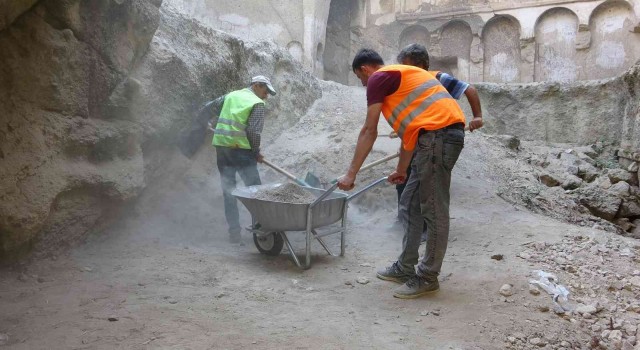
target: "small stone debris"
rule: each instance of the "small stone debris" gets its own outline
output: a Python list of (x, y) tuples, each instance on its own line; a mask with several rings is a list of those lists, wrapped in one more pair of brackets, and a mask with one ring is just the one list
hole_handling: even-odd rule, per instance
[(356, 281), (357, 281), (357, 283), (364, 285), (368, 284), (370, 282), (368, 278), (361, 276), (359, 277), (358, 277)]
[(216, 297), (217, 298), (219, 299), (228, 295), (224, 292), (221, 292), (217, 294)]
[(109, 318), (108, 316), (108, 321), (113, 322), (115, 322), (119, 320), (119, 318), (115, 316), (110, 316)]
[(364, 267), (372, 267), (372, 264), (368, 263), (361, 263), (363, 264), (359, 264), (359, 266)]
[(440, 316), (440, 311), (439, 309), (435, 309), (431, 311), (431, 314), (435, 316)]
[(531, 285), (529, 285), (529, 293), (536, 296), (540, 294), (540, 291), (537, 286)]
[(504, 255), (502, 254), (496, 254), (491, 256), (491, 259), (498, 261), (500, 261), (504, 259)]
[(585, 315), (592, 315), (596, 313), (597, 313), (597, 308), (593, 305), (578, 305), (580, 306), (576, 307), (575, 312), (580, 314), (584, 316)]
[(345, 281), (344, 284), (348, 286), (353, 286), (353, 283), (350, 281)]
[(538, 310), (543, 313), (549, 312), (550, 308), (548, 307), (550, 306), (542, 305), (538, 307)]
[(421, 310), (420, 316), (427, 316), (429, 315), (429, 311), (425, 310), (423, 310), (422, 312)]
[(500, 288), (499, 293), (503, 296), (508, 297), (513, 295), (514, 294), (513, 290), (513, 286), (510, 284), (505, 284)]

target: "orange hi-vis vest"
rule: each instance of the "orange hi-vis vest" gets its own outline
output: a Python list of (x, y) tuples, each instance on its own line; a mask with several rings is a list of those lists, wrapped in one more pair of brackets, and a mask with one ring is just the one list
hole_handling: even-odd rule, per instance
[(377, 71), (399, 71), (401, 75), (401, 81), (398, 90), (385, 98), (382, 104), (382, 113), (389, 124), (402, 140), (402, 145), (404, 149), (409, 151), (414, 150), (420, 130), (438, 130), (456, 123), (465, 123), (465, 117), (457, 102), (431, 73), (417, 67), (404, 65), (390, 65), (382, 68)]

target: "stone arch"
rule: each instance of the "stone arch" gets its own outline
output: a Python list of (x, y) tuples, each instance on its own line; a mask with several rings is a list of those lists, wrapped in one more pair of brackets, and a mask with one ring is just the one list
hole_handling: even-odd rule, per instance
[(567, 82), (577, 80), (578, 76), (578, 67), (576, 51), (576, 41), (578, 32), (579, 22), (578, 16), (572, 11), (566, 8), (551, 8), (544, 12), (538, 19), (535, 26), (535, 32), (536, 52), (534, 78), (535, 81), (556, 81)]
[(418, 25), (413, 25), (404, 29), (400, 35), (399, 42), (399, 50), (407, 46), (407, 45), (415, 43), (423, 45), (427, 48), (429, 48), (429, 31), (425, 27)]
[(473, 39), (473, 34), (471, 28), (468, 23), (459, 20), (455, 20), (449, 22), (443, 26), (440, 37), (440, 57), (434, 57), (431, 65), (433, 70), (440, 70), (448, 72), (463, 80), (469, 80), (470, 52)]
[(640, 52), (632, 43), (637, 40), (637, 34), (633, 32), (636, 17), (632, 7), (627, 1), (619, 0), (609, 0), (596, 7), (592, 13), (589, 22), (589, 29), (591, 33), (591, 42), (586, 66), (593, 69), (587, 69), (586, 79), (597, 79), (615, 76), (626, 70), (638, 59)]
[(295, 59), (300, 62), (302, 62), (303, 54), (304, 52), (303, 47), (301, 43), (297, 41), (292, 41), (288, 43), (286, 47), (288, 51), (293, 57)]
[(521, 56), (520, 47), (520, 24), (516, 19), (508, 16), (496, 16), (487, 22), (482, 31), (482, 39), (484, 47), (484, 81), (491, 82), (520, 82), (520, 77)]

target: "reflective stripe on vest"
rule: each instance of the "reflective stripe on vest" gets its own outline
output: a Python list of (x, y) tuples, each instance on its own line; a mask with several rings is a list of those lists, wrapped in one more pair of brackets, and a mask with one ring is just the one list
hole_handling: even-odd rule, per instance
[(444, 92), (440, 91), (430, 96), (423, 101), (418, 108), (415, 109), (411, 112), (403, 119), (397, 132), (400, 137), (402, 137), (408, 125), (417, 117), (431, 106), (432, 104), (441, 99), (452, 98), (448, 92)]
[(217, 135), (221, 135), (235, 137), (246, 137), (246, 132), (244, 131), (236, 131), (221, 129), (215, 129), (214, 132)]
[(431, 73), (416, 67), (401, 65), (391, 65), (381, 68), (378, 72), (391, 71), (396, 71), (401, 73), (400, 85), (394, 93), (385, 97), (382, 104), (382, 112), (388, 122), (394, 130), (401, 137), (403, 148), (407, 150), (414, 150), (420, 130), (437, 130), (456, 123), (465, 123), (464, 115), (457, 103), (435, 77)]
[(259, 98), (252, 90), (245, 88), (245, 89), (234, 91), (225, 96), (223, 106), (215, 128), (212, 143), (215, 146), (246, 149), (252, 149), (246, 134), (247, 122), (255, 104), (264, 104), (264, 101)]
[(224, 118), (219, 118), (217, 123), (221, 123), (230, 125), (235, 127), (241, 130), (245, 130), (246, 129), (246, 125), (243, 124), (230, 119)]

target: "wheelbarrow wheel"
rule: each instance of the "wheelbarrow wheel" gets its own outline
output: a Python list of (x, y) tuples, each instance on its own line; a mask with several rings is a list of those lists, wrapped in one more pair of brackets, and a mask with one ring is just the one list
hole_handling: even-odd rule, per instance
[(280, 232), (271, 232), (259, 235), (253, 232), (253, 237), (254, 243), (258, 250), (263, 254), (271, 256), (278, 256), (282, 250), (284, 245), (284, 241)]

